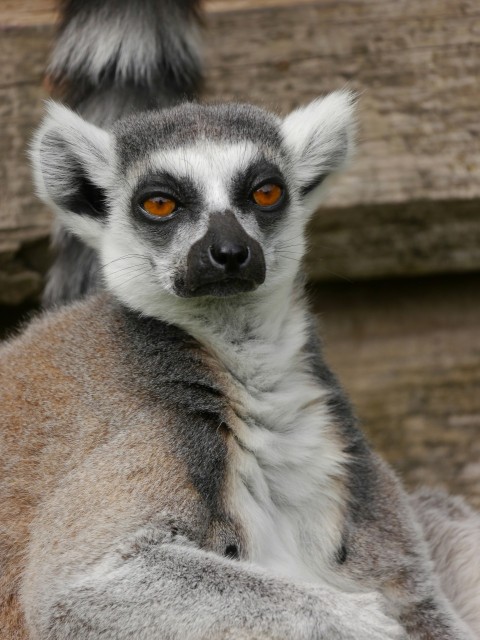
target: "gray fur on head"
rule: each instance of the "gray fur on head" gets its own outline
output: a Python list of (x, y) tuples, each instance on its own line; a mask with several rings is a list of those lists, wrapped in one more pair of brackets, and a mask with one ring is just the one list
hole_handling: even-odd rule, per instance
[[(212, 223), (212, 215), (230, 212), (253, 243), (261, 248), (266, 266), (266, 281), (258, 293), (296, 278), (305, 240), (299, 237), (295, 247), (281, 252), (282, 245), (291, 244), (292, 236), (301, 234), (318, 203), (323, 180), (344, 165), (351, 151), (354, 128), (352, 95), (346, 91), (335, 93), (293, 113), (283, 120), (261, 109), (246, 105), (212, 105), (185, 104), (169, 109), (130, 116), (116, 124), (110, 132), (95, 127), (64, 108), (52, 105), (48, 117), (37, 135), (32, 154), (39, 195), (56, 209), (62, 225), (98, 252), (109, 288), (132, 308), (155, 315), (157, 309), (172, 302), (172, 294), (178, 294), (188, 278), (187, 259), (193, 243), (206, 234)], [(185, 203), (173, 220), (153, 222), (139, 215), (134, 200), (148, 185), (151, 190), (178, 190)], [(251, 189), (265, 179), (283, 182), (284, 202), (276, 211), (261, 213), (249, 199)], [(115, 276), (120, 260), (127, 260), (131, 258), (130, 266), (143, 264), (145, 268), (129, 287)]]

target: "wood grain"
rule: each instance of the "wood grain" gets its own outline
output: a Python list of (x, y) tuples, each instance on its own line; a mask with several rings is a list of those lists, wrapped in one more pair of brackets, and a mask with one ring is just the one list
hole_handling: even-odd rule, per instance
[[(330, 187), (325, 205), (311, 226), (312, 248), (307, 265), (313, 279), (330, 279), (334, 272), (351, 279), (478, 270), (479, 266), (480, 204), (480, 121), (477, 114), (480, 101), (480, 8), (476, 0), (347, 0), (343, 2), (278, 0), (212, 0), (207, 3), (205, 54), (207, 70), (205, 100), (246, 100), (271, 107), (282, 113), (323, 93), (347, 85), (360, 93), (360, 139), (357, 157), (348, 171)], [(0, 254), (16, 255), (12, 243), (21, 251), (25, 241), (45, 239), (50, 229), (51, 216), (33, 197), (26, 153), (27, 143), (40, 118), (46, 93), (41, 85), (54, 30), (55, 12), (52, 0), (4, 0), (0, 9), (0, 145), (3, 159), (0, 170), (0, 235)], [(18, 300), (5, 286), (0, 288), (0, 301)]]

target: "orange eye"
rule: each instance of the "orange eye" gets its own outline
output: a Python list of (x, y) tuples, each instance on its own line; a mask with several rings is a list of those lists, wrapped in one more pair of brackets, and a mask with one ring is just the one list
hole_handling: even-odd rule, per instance
[(142, 204), (143, 209), (153, 216), (164, 217), (168, 216), (174, 212), (177, 207), (177, 203), (172, 199), (167, 197), (161, 196), (155, 196), (144, 201)]
[(259, 206), (264, 207), (269, 207), (277, 204), (280, 200), (283, 194), (283, 189), (279, 185), (271, 183), (266, 183), (254, 191), (252, 195), (254, 200)]

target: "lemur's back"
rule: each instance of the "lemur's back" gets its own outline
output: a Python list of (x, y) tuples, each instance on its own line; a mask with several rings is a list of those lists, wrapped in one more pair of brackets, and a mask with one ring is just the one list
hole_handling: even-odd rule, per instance
[[(36, 577), (41, 583), (45, 549), (61, 547), (65, 572), (65, 557), (84, 554), (86, 562), (94, 562), (140, 526), (174, 519), (179, 530), (182, 521), (200, 546), (222, 553), (217, 541), (222, 539), (224, 547), (237, 545), (238, 532), (233, 532), (221, 508), (227, 447), (225, 431), (219, 427), (222, 409), (218, 385), (198, 344), (176, 328), (152, 320), (130, 325), (129, 317), (104, 295), (50, 314), (34, 322), (25, 333), (2, 348), (0, 362), (0, 404), (3, 414), (0, 435), (0, 515), (1, 529), (0, 552), (3, 586), (0, 581), (0, 626), (9, 640), (16, 635), (4, 631), (17, 607), (19, 580), (25, 570), (25, 547), (30, 546), (29, 580), (35, 581), (36, 563), (42, 568)], [(49, 569), (55, 573), (57, 563), (53, 558)]]
[[(59, 488), (59, 479), (79, 465), (106, 435), (109, 420), (116, 408), (109, 407), (107, 421), (103, 408), (105, 401), (102, 390), (108, 377), (105, 372), (115, 368), (113, 361), (116, 351), (108, 348), (112, 341), (113, 332), (101, 320), (105, 313), (95, 314), (95, 308), (100, 302), (90, 303), (68, 308), (57, 314), (49, 314), (33, 323), (22, 335), (6, 344), (0, 352), (0, 391), (2, 411), (1, 451), (0, 518), (2, 526), (0, 541), (1, 574), (4, 580), (1, 589), (0, 624), (7, 638), (17, 638), (8, 621), (14, 622), (18, 604), (21, 574), (26, 564), (25, 556), (31, 533), (33, 520), (44, 506), (46, 497)], [(18, 633), (23, 637), (23, 621), (20, 616)], [(82, 500), (82, 494), (75, 491), (76, 500)], [(74, 354), (76, 365), (71, 361)]]

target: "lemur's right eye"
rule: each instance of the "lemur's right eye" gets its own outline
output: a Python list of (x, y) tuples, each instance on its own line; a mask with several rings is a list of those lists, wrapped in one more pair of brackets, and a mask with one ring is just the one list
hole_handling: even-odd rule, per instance
[(141, 206), (146, 212), (153, 216), (160, 217), (166, 217), (172, 214), (177, 207), (177, 203), (174, 199), (167, 196), (160, 195), (156, 195), (144, 201)]

